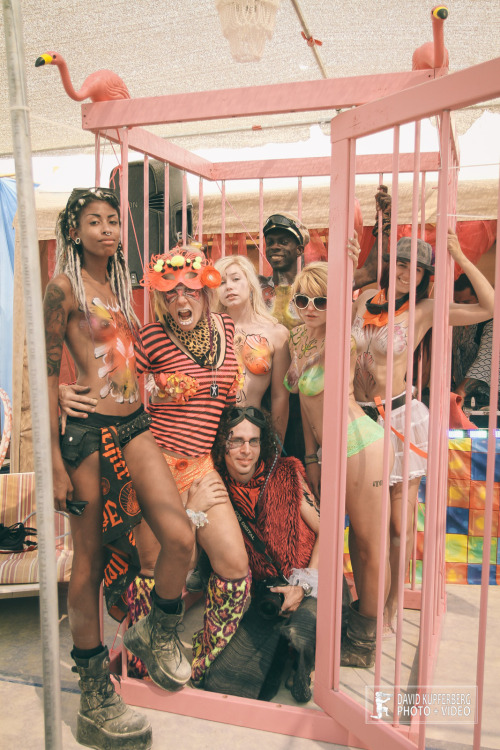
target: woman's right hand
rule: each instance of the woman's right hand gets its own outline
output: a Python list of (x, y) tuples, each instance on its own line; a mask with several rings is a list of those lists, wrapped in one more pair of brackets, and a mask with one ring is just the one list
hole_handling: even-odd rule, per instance
[(97, 404), (97, 399), (83, 395), (90, 391), (90, 387), (74, 384), (72, 385), (60, 385), (58, 398), (60, 407), (62, 412), (61, 417), (61, 434), (65, 434), (66, 420), (68, 415), (73, 417), (82, 418), (87, 418), (88, 413), (93, 413)]
[(454, 260), (462, 267), (463, 261), (467, 259), (461, 248), (458, 238), (456, 234), (452, 229), (448, 228), (447, 243), (447, 248), (449, 253)]
[(53, 483), (54, 505), (56, 510), (67, 512), (67, 508), (66, 504), (67, 500), (72, 500), (73, 496), (73, 486), (69, 477), (69, 476), (64, 467), (59, 469), (53, 468)]
[(229, 501), (227, 491), (219, 475), (213, 471), (200, 479), (196, 479), (191, 486), (188, 492), (188, 497), (186, 507), (194, 511), (199, 511), (206, 512), (216, 505), (225, 503)]

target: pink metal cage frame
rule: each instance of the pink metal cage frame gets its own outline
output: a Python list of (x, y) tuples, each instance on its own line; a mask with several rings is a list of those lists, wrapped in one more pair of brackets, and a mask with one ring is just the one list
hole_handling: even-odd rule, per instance
[[(225, 235), (225, 181), (257, 177), (260, 191), (260, 249), (263, 245), (263, 179), (271, 177), (298, 176), (298, 206), (301, 211), (301, 180), (303, 176), (330, 175), (329, 281), (341, 290), (328, 310), (327, 364), (328, 384), (325, 390), (325, 415), (337, 414), (337, 422), (326, 418), (323, 453), (329, 457), (322, 470), (323, 495), (321, 525), (324, 530), (320, 547), (320, 584), (318, 604), (317, 659), (314, 695), (318, 710), (267, 703), (189, 689), (171, 695), (150, 684), (128, 678), (123, 659), (121, 689), (126, 700), (136, 705), (306, 738), (368, 748), (425, 748), (425, 723), (406, 725), (366, 722), (366, 710), (340, 689), (340, 613), (345, 503), (348, 363), (352, 271), (343, 250), (354, 226), (354, 179), (356, 172), (392, 175), (393, 224), (397, 224), (399, 172), (413, 172), (413, 247), (411, 269), (413, 289), (416, 276), (416, 234), (419, 221), (425, 227), (424, 183), (426, 171), (439, 172), (434, 317), (434, 347), (445, 354), (432, 362), (426, 525), (422, 590), (404, 590), (404, 563), (400, 563), (400, 615), (404, 596), (406, 605), (421, 609), (420, 630), (419, 685), (431, 685), (445, 603), (444, 546), (446, 504), (448, 399), (450, 367), (448, 308), (451, 291), (451, 262), (446, 251), (446, 230), (453, 222), (458, 176), (458, 148), (449, 112), (500, 96), (500, 58), (451, 75), (446, 70), (359, 77), (82, 105), (82, 127), (96, 134), (96, 185), (101, 184), (100, 153), (102, 137), (121, 145), (123, 217), (127, 215), (127, 169), (129, 148), (145, 154), (144, 186), (145, 249), (148, 245), (148, 158), (165, 162), (165, 205), (168, 205), (168, 168), (172, 165), (199, 176), (199, 236), (203, 225), (203, 180), (222, 180), (222, 243)], [(331, 158), (295, 159), (214, 164), (152, 134), (143, 127), (154, 124), (331, 109), (343, 109), (360, 105), (335, 117), (331, 123)], [(478, 720), (474, 730), (474, 749), (480, 749), (484, 658), (494, 470), (495, 408), (491, 410), (488, 450), (487, 492), (477, 668)], [(390, 128), (394, 128), (394, 154), (356, 157), (356, 139)], [(437, 115), (440, 123), (440, 144), (438, 153), (420, 153), (420, 120)], [(500, 300), (496, 295), (491, 382), (498, 382)], [(412, 154), (399, 154), (399, 126), (415, 122), (415, 146)], [(381, 629), (383, 602), (380, 594), (374, 685), (381, 685)], [(388, 384), (391, 380), (394, 315), (393, 306), (389, 318)], [(388, 437), (386, 433), (383, 490), (388, 514)], [(397, 635), (394, 685), (398, 685), (401, 656), (401, 631)], [(394, 283), (396, 232), (391, 233), (390, 277)], [(186, 182), (184, 178), (182, 235), (186, 239)], [(126, 250), (128, 226), (124, 220), (122, 241)], [(147, 322), (150, 308), (145, 294), (144, 317)], [(415, 303), (410, 306), (410, 332), (415, 314)], [(408, 449), (405, 445), (404, 466), (408, 474)], [(168, 235), (168, 212), (165, 211), (165, 239)], [(120, 653), (115, 653), (115, 663), (120, 668)], [(414, 349), (412, 332), (407, 351)], [(411, 398), (408, 376), (407, 407)], [(389, 385), (386, 396), (390, 418)], [(408, 356), (408, 373), (414, 365)], [(495, 282), (500, 283), (498, 263)]]

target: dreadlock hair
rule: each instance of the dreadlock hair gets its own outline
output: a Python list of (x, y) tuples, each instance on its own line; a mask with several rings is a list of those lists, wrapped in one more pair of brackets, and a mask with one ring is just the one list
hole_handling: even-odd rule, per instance
[[(87, 189), (74, 189), (69, 198), (66, 207), (59, 215), (56, 227), (56, 265), (54, 275), (62, 273), (66, 275), (70, 281), (73, 293), (80, 309), (88, 316), (85, 290), (81, 273), (82, 268), (83, 248), (72, 240), (70, 233), (71, 228), (78, 229), (81, 212), (86, 206), (95, 201), (107, 202), (117, 213), (120, 222), (120, 209), (119, 202), (114, 191), (106, 188), (89, 188)], [(107, 272), (111, 288), (117, 299), (119, 306), (127, 321), (131, 330), (135, 331), (139, 324), (132, 305), (132, 290), (130, 278), (121, 243), (119, 243), (116, 253), (108, 259)]]
[[(231, 412), (234, 407), (229, 406), (224, 408), (221, 414), (219, 425), (212, 449), (212, 457), (216, 467), (219, 472), (225, 472), (225, 465), (226, 443), (230, 430)], [(261, 409), (262, 414), (265, 419), (265, 426), (261, 427), (260, 442), (260, 457), (264, 462), (266, 471), (274, 464), (278, 449), (278, 438), (273, 426), (269, 412)]]

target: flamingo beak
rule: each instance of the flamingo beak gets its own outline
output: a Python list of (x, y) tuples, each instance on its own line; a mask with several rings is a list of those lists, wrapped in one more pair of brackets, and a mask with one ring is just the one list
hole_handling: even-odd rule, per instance
[(53, 60), (52, 56), (47, 54), (44, 54), (37, 58), (37, 59), (35, 63), (35, 67), (39, 67), (45, 64), (50, 64)]

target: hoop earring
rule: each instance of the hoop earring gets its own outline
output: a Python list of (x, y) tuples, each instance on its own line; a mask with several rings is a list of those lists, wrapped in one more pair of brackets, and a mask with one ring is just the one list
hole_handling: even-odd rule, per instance
[(74, 241), (75, 244), (78, 245), (81, 243), (81, 239), (78, 237), (76, 237)]

